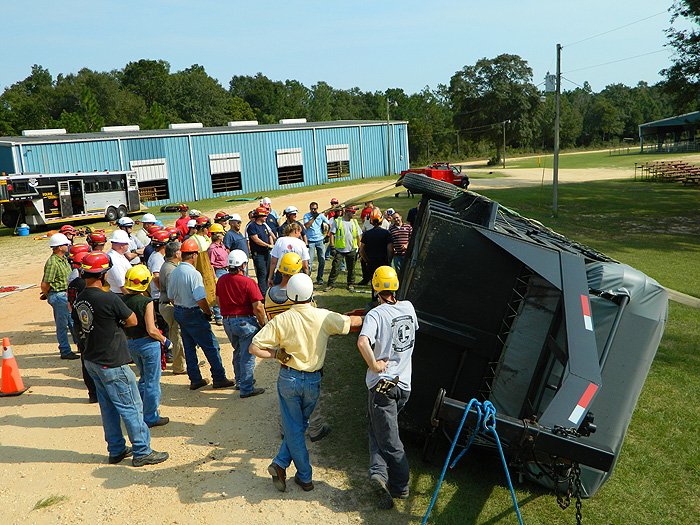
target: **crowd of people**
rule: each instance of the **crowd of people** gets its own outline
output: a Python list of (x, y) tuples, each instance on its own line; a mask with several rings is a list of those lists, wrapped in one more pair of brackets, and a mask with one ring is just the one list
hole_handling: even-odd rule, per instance
[[(242, 400), (265, 393), (265, 388), (255, 387), (255, 357), (277, 359), (281, 365), (277, 385), (280, 408), (281, 447), (268, 469), (277, 490), (286, 491), (286, 470), (293, 462), (297, 471), (294, 482), (307, 492), (314, 488), (305, 435), (314, 443), (328, 435), (331, 428), (324, 424), (318, 401), (328, 338), (332, 335), (359, 331), (358, 348), (368, 366), (370, 481), (381, 508), (392, 508), (394, 498), (408, 498), (408, 464), (398, 434), (397, 416), (410, 394), (411, 358), (418, 323), (412, 304), (397, 300), (398, 276), (413, 228), (393, 209), (381, 211), (368, 201), (356, 220), (357, 207), (340, 205), (335, 198), (324, 213), (314, 201), (300, 220), (298, 207), (288, 206), (280, 217), (267, 197), (250, 214), (245, 228), (239, 214), (217, 213), (213, 220), (182, 204), (175, 226), (167, 227), (152, 214), (145, 214), (136, 233), (131, 217), (121, 217), (108, 240), (103, 232), (91, 232), (84, 243), (74, 242), (77, 230), (66, 224), (48, 240), (53, 254), (47, 260), (41, 286), (41, 299), (46, 299), (53, 309), (61, 359), (80, 359), (90, 402), (99, 404), (110, 463), (115, 465), (130, 456), (135, 467), (167, 461), (168, 453), (151, 450), (150, 429), (168, 424), (170, 419), (160, 414), (160, 376), (170, 362), (173, 374), (188, 374), (190, 391), (199, 389), (211, 383), (201, 372), (197, 348), (201, 349), (210, 366), (212, 389), (237, 389)], [(363, 279), (357, 285), (371, 285), (376, 300), (366, 316), (346, 315), (319, 308), (314, 301), (313, 267), (316, 262), (316, 285), (332, 291), (343, 267), (347, 273), (347, 289), (355, 290), (355, 263), (359, 257)], [(212, 324), (222, 326), (233, 348), (233, 379), (228, 378)], [(327, 283), (323, 279), (326, 260), (333, 260)], [(132, 446), (127, 446), (121, 427), (122, 421)], [(251, 258), (256, 280), (248, 275)], [(79, 352), (71, 350), (69, 333)], [(138, 371), (138, 382), (131, 366), (132, 362)]]

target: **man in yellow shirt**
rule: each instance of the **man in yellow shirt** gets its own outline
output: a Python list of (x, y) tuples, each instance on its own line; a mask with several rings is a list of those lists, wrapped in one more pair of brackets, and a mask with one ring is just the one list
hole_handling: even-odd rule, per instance
[(286, 491), (286, 469), (293, 461), (297, 470), (294, 480), (305, 492), (313, 489), (312, 472), (304, 435), (309, 423), (309, 417), (314, 409), (320, 393), (321, 373), (325, 358), (327, 341), (331, 335), (347, 334), (354, 328), (357, 332), (363, 323), (360, 316), (347, 316), (324, 309), (314, 307), (310, 304), (313, 291), (313, 282), (307, 274), (300, 273), (291, 277), (287, 285), (287, 295), (295, 304), (288, 310), (276, 316), (262, 328), (254, 338), (248, 351), (259, 358), (277, 358), (278, 349), (283, 347), (286, 361), (282, 364), (278, 378), (278, 388), (284, 436), (279, 452), (268, 468), (274, 485), (280, 491)]

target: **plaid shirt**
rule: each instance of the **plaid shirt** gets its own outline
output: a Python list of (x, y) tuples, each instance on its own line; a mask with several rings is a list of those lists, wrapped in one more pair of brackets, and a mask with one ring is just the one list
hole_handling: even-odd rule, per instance
[(67, 279), (71, 271), (71, 267), (66, 257), (52, 254), (45, 264), (44, 275), (42, 281), (50, 284), (50, 292), (65, 292), (67, 289)]

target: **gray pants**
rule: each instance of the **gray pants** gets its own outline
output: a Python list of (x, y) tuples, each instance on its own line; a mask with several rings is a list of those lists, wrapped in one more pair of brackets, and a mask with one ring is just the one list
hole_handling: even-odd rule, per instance
[(357, 255), (357, 250), (353, 250), (347, 253), (336, 251), (335, 255), (333, 258), (331, 271), (328, 280), (328, 285), (330, 286), (334, 285), (339, 273), (341, 269), (341, 262), (345, 261), (347, 269), (347, 286), (354, 285), (354, 275), (355, 263)]
[(370, 459), (369, 476), (377, 475), (385, 482), (392, 494), (409, 494), (409, 467), (404, 448), (399, 436), (398, 415), (408, 400), (410, 393), (395, 386), (388, 394), (380, 394), (373, 389), (369, 391), (368, 402), (369, 420), (369, 445)]
[(176, 373), (182, 373), (186, 371), (186, 366), (184, 349), (180, 335), (180, 330), (179, 325), (174, 318), (174, 306), (171, 304), (160, 304), (160, 313), (168, 325), (169, 327), (169, 338), (173, 344), (173, 357), (172, 370)]

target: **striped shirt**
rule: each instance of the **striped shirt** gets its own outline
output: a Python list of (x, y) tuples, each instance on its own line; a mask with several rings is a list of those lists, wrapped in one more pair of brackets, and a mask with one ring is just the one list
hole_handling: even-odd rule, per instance
[(66, 257), (52, 254), (45, 264), (44, 275), (42, 281), (50, 284), (50, 292), (65, 292), (67, 289), (67, 279), (71, 271), (71, 266)]
[(391, 233), (392, 241), (395, 255), (400, 256), (405, 255), (406, 251), (403, 245), (407, 245), (410, 239), (412, 232), (412, 225), (403, 222), (400, 227), (392, 224), (389, 228), (389, 232)]

